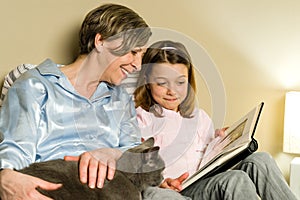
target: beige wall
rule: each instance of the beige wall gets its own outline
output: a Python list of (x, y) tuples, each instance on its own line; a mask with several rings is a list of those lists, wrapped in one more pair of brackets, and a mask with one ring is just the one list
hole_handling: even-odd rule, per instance
[[(275, 1), (269, 0), (228, 0), (224, 1), (210, 0), (189, 0), (185, 1), (173, 0), (122, 0), (110, 2), (122, 3), (134, 9), (143, 16), (151, 26), (167, 28), (173, 30), (193, 39), (206, 50), (218, 69), (224, 83), (226, 98), (226, 116), (224, 125), (228, 125), (236, 120), (260, 101), (265, 101), (265, 109), (258, 127), (256, 137), (259, 142), (261, 151), (269, 151), (274, 157), (287, 178), (289, 171), (289, 162), (294, 156), (282, 153), (283, 127), (284, 95), (287, 90), (300, 90), (300, 55), (300, 1), (282, 0)], [(9, 70), (21, 63), (39, 63), (48, 57), (59, 63), (69, 63), (76, 52), (77, 31), (84, 16), (88, 11), (104, 1), (94, 0), (25, 0), (1, 0), (0, 15), (1, 32), (0, 43), (0, 77), (4, 76)], [(209, 94), (203, 81), (199, 80), (199, 92), (200, 104), (211, 114)]]

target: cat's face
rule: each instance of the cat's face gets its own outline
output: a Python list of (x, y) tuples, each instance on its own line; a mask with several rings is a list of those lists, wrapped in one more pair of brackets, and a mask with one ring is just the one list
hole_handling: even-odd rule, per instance
[[(117, 163), (117, 170), (121, 171), (132, 175), (129, 175), (132, 180), (132, 176), (133, 177), (138, 180), (143, 186), (141, 187), (150, 186), (156, 186), (161, 183), (163, 179), (162, 172), (165, 168), (165, 164), (159, 154), (159, 147), (154, 145), (154, 138), (150, 138), (144, 142), (140, 145), (136, 147), (130, 149), (123, 153), (123, 154)], [(133, 180), (136, 182), (137, 180)]]
[(158, 153), (159, 151), (159, 147), (153, 147), (149, 149), (149, 152), (146, 152), (142, 154), (143, 164), (141, 167), (141, 173), (145, 174), (143, 176), (143, 178), (144, 182), (151, 186), (156, 186), (160, 185), (163, 180), (163, 178), (162, 173), (165, 167), (165, 164), (161, 157), (160, 157)]

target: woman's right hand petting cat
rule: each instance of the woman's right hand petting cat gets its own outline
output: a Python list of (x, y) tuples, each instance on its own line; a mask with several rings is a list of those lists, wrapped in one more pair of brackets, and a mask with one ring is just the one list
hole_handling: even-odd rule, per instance
[(140, 145), (130, 149), (124, 152), (116, 164), (116, 171), (113, 180), (105, 180), (103, 188), (90, 189), (87, 184), (80, 183), (79, 174), (79, 164), (75, 161), (55, 160), (37, 163), (35, 163), (26, 168), (20, 170), (20, 172), (34, 176), (53, 183), (61, 183), (63, 186), (56, 190), (44, 190), (41, 188), (36, 188), (39, 192), (55, 200), (70, 200), (79, 199), (96, 200), (100, 199), (107, 200), (122, 200), (126, 199), (135, 200), (140, 200), (142, 191), (151, 186), (159, 186), (163, 179), (162, 172), (165, 166), (164, 162), (158, 153), (160, 147), (154, 146), (154, 138), (150, 138)]

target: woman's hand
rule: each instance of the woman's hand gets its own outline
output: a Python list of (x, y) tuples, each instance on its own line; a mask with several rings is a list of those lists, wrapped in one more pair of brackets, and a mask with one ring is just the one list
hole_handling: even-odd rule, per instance
[(21, 173), (10, 169), (3, 169), (0, 173), (0, 199), (5, 200), (11, 199), (34, 200), (34, 199), (41, 200), (50, 200), (51, 198), (45, 196), (40, 193), (36, 190), (36, 188), (40, 188), (44, 190), (55, 190), (61, 187), (63, 185), (61, 184), (57, 184), (51, 183), (35, 177), (24, 174)]
[(180, 192), (182, 189), (182, 182), (188, 178), (189, 174), (187, 171), (186, 173), (182, 174), (182, 175), (175, 179), (168, 178), (164, 180), (162, 184), (159, 186), (162, 188), (166, 188), (174, 190), (178, 192)]
[(89, 188), (95, 188), (97, 184), (97, 188), (102, 188), (104, 183), (104, 181), (106, 178), (110, 180), (113, 179), (115, 172), (116, 164), (116, 160), (119, 159), (122, 154), (121, 150), (109, 148), (102, 148), (92, 151), (83, 153), (79, 157), (73, 156), (65, 156), (65, 160), (68, 161), (79, 161), (79, 169), (80, 181), (83, 183), (88, 183)]

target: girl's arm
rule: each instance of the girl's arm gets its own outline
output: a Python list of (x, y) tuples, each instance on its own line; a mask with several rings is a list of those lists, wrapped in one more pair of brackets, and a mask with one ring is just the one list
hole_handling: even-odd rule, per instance
[(182, 189), (182, 185), (183, 181), (187, 179), (189, 175), (189, 173), (187, 172), (183, 174), (182, 175), (175, 179), (170, 178), (166, 178), (160, 186), (162, 188), (166, 188), (174, 190), (178, 192), (180, 192)]

